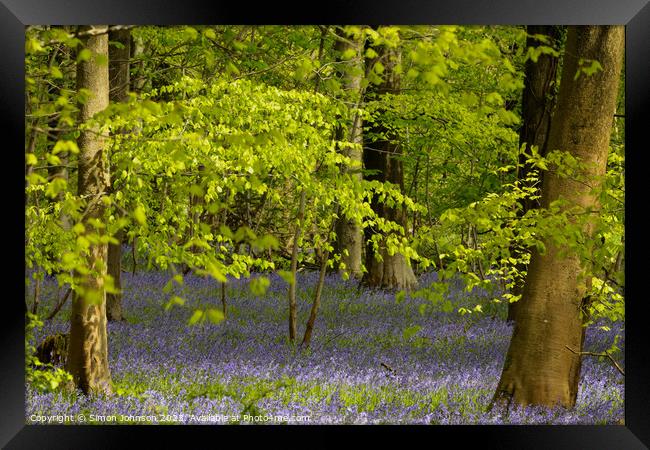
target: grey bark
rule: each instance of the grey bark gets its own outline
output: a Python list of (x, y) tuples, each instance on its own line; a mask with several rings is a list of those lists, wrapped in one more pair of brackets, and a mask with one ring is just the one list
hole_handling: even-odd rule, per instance
[[(108, 354), (106, 308), (106, 295), (104, 287), (104, 279), (107, 263), (107, 244), (92, 243), (85, 261), (90, 271), (87, 275), (75, 274), (83, 291), (83, 296), (75, 292), (72, 299), (69, 355), (66, 367), (73, 378), (75, 385), (85, 393), (98, 392), (112, 393), (112, 385), (108, 362)], [(79, 152), (78, 175), (78, 194), (87, 200), (85, 219), (103, 219), (104, 211), (104, 204), (100, 199), (107, 193), (109, 186), (109, 176), (105, 152), (105, 136), (101, 135), (98, 129), (81, 131), (78, 141)], [(87, 61), (80, 61), (77, 66), (77, 89), (87, 89), (91, 94), (87, 101), (79, 105), (79, 122), (84, 123), (108, 106), (109, 81), (108, 66), (97, 62), (98, 55), (108, 59), (108, 33), (103, 33), (81, 38), (82, 45), (91, 51), (91, 59)], [(93, 29), (107, 29), (106, 25), (81, 27), (81, 31)], [(86, 223), (86, 230), (92, 230), (92, 226)]]
[[(364, 169), (378, 171), (374, 175), (366, 175), (367, 179), (396, 184), (404, 193), (403, 172), (403, 165), (400, 158), (402, 151), (401, 147), (389, 129), (381, 122), (382, 118), (380, 110), (380, 118), (370, 126), (373, 137), (364, 136)], [(376, 254), (371, 242), (374, 231), (366, 228), (366, 266), (367, 272), (364, 276), (363, 282), (372, 287), (391, 289), (412, 289), (418, 284), (412, 268), (404, 256), (398, 252), (390, 256), (383, 237)], [(384, 65), (383, 81), (377, 86), (369, 86), (367, 91), (380, 99), (382, 95), (398, 93), (400, 87), (400, 76), (393, 70), (399, 59), (400, 55), (395, 50), (382, 47), (377, 50), (377, 59)], [(380, 201), (375, 196), (371, 203), (373, 210), (381, 217), (400, 224), (403, 228), (406, 236), (407, 224), (407, 212), (405, 206), (390, 207)], [(375, 60), (366, 63), (374, 64)]]
[[(351, 182), (360, 182), (363, 178), (361, 169), (363, 161), (362, 147), (363, 143), (362, 130), (362, 119), (358, 109), (361, 105), (363, 70), (363, 59), (361, 54), (363, 47), (362, 42), (355, 42), (353, 37), (345, 36), (342, 29), (337, 29), (337, 33), (341, 39), (337, 40), (335, 48), (339, 55), (339, 75), (342, 79), (343, 95), (346, 101), (354, 106), (351, 111), (352, 119), (347, 125), (347, 130), (341, 126), (337, 131), (337, 140), (346, 141), (353, 146), (344, 148), (342, 152), (354, 162), (358, 164), (357, 168), (342, 167), (342, 171), (350, 176)], [(337, 239), (335, 247), (337, 253), (341, 254), (341, 261), (345, 266), (345, 271), (353, 277), (360, 277), (363, 248), (363, 237), (360, 223), (341, 214), (341, 217), (337, 220), (335, 228)], [(350, 61), (342, 61), (340, 55), (351, 49), (355, 51), (355, 55)]]
[[(590, 277), (582, 277), (584, 262), (574, 250), (560, 248), (550, 239), (545, 239), (546, 253), (533, 251), (523, 294), (525, 305), (519, 312), (499, 383), (494, 398), (494, 403), (503, 405), (517, 404), (574, 407), (577, 398), (586, 315)], [(552, 202), (561, 198), (568, 202), (568, 208), (577, 207), (584, 211), (599, 209), (597, 192), (606, 169), (612, 123), (615, 109), (624, 50), (624, 26), (574, 26), (569, 27), (557, 108), (552, 120), (548, 144), (548, 151), (558, 150), (568, 152), (584, 164), (580, 176), (590, 182), (560, 176), (552, 170), (544, 174), (541, 206), (547, 208)], [(575, 78), (580, 61), (597, 60), (604, 69), (590, 76), (583, 73)], [(593, 231), (593, 221), (588, 221), (582, 231), (588, 239)]]

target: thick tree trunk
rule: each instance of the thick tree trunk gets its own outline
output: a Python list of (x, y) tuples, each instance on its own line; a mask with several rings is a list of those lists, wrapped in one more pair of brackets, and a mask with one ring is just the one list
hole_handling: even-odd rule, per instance
[[(72, 300), (69, 357), (67, 363), (67, 369), (73, 377), (76, 386), (85, 393), (98, 392), (110, 393), (112, 389), (110, 373), (108, 365), (108, 351), (106, 321), (106, 296), (104, 288), (104, 278), (107, 262), (107, 244), (91, 243), (86, 258), (86, 264), (90, 272), (86, 275), (77, 274), (82, 295), (75, 293)], [(78, 194), (86, 199), (87, 207), (84, 220), (95, 219), (103, 219), (104, 205), (100, 198), (107, 192), (109, 185), (109, 175), (104, 152), (105, 138), (95, 130), (82, 131), (78, 141), (80, 151), (78, 169)], [(108, 66), (97, 62), (97, 55), (108, 59), (108, 33), (82, 38), (82, 44), (93, 53), (89, 61), (79, 61), (77, 68), (77, 89), (87, 89), (91, 94), (88, 100), (80, 106), (79, 120), (83, 123), (108, 106), (109, 79), (108, 74)], [(92, 226), (86, 222), (86, 230), (93, 230)], [(104, 25), (94, 28), (108, 28)]]
[[(539, 153), (543, 156), (547, 153), (547, 145), (551, 122), (551, 117), (555, 102), (557, 71), (559, 58), (548, 54), (541, 54), (536, 63), (529, 59), (525, 65), (525, 73), (524, 88), (522, 98), (522, 117), (523, 123), (520, 131), (519, 142), (520, 149), (526, 143), (526, 153), (530, 153), (532, 147), (537, 147)], [(559, 26), (536, 26), (528, 25), (527, 30), (528, 36), (526, 44), (526, 48), (541, 45), (548, 45), (552, 46), (559, 41), (563, 28)], [(519, 165), (517, 177), (521, 184), (531, 187), (525, 181), (533, 168), (526, 162), (527, 158), (522, 151), (519, 155)], [(523, 199), (521, 203), (520, 218), (529, 210), (540, 206), (537, 200)], [(522, 306), (522, 302), (518, 301), (509, 304), (507, 321), (515, 321), (517, 312)], [(523, 291), (523, 280), (515, 283), (512, 291), (512, 295), (521, 295)], [(533, 35), (543, 35), (548, 37), (550, 41), (548, 44), (539, 42)], [(523, 265), (518, 265), (517, 270), (523, 271), (527, 268)], [(511, 250), (517, 253), (517, 248)]]
[[(561, 249), (547, 239), (545, 255), (534, 250), (529, 268), (524, 291), (525, 308), (520, 310), (494, 399), (497, 404), (543, 405), (550, 406), (558, 404), (570, 408), (575, 405), (581, 366), (581, 358), (566, 347), (578, 352), (582, 351), (584, 332), (582, 311), (588, 286), (578, 255), (570, 251), (560, 254)], [(579, 207), (585, 210), (599, 207), (594, 189), (599, 187), (599, 178), (605, 173), (611, 128), (617, 95), (624, 48), (624, 28), (620, 26), (580, 26), (569, 28), (557, 109), (552, 120), (548, 146), (548, 151), (559, 150), (568, 152), (586, 165), (581, 174), (590, 181), (590, 185), (570, 178), (563, 178), (551, 171), (545, 174), (542, 190), (542, 207), (548, 207), (551, 202), (561, 198), (565, 199), (570, 207)], [(583, 73), (575, 80), (580, 60), (597, 60), (604, 69), (590, 76)], [(583, 232), (589, 237), (592, 228), (589, 224)]]
[[(403, 167), (401, 159), (401, 148), (394, 140), (392, 134), (381, 122), (381, 113), (379, 119), (370, 127), (371, 137), (365, 134), (363, 156), (365, 169), (378, 171), (376, 173), (367, 175), (367, 179), (396, 184), (404, 193), (403, 178)], [(366, 228), (366, 266), (367, 272), (364, 277), (364, 283), (372, 287), (392, 289), (411, 289), (416, 286), (417, 280), (410, 265), (404, 256), (398, 253), (389, 255), (383, 238), (377, 251), (382, 260), (378, 259), (372, 244), (371, 239), (374, 232)], [(369, 86), (367, 91), (380, 97), (385, 94), (390, 94), (398, 92), (400, 83), (399, 76), (393, 69), (399, 59), (399, 54), (392, 50), (380, 48), (377, 57), (384, 66), (383, 81), (377, 86)], [(405, 206), (391, 207), (373, 197), (371, 204), (374, 211), (381, 217), (399, 224), (403, 227), (406, 235), (407, 221), (407, 214)], [(373, 65), (375, 60), (368, 63)]]
[[(109, 41), (121, 44), (119, 47), (114, 45), (109, 46), (109, 99), (113, 102), (124, 102), (128, 100), (129, 84), (130, 84), (129, 67), (131, 35), (129, 28), (109, 32)], [(121, 292), (107, 294), (107, 319), (111, 321), (123, 321), (121, 285), (121, 274), (122, 242), (125, 234), (120, 230), (114, 237), (120, 242), (116, 244), (108, 244), (108, 273), (113, 279), (114, 287)]]
[[(354, 162), (358, 163), (358, 168), (343, 168), (354, 181), (361, 181), (363, 157), (362, 119), (359, 110), (362, 94), (361, 82), (363, 77), (362, 59), (361, 52), (363, 48), (361, 42), (354, 42), (352, 37), (345, 36), (342, 30), (338, 29), (337, 34), (342, 38), (336, 42), (336, 51), (341, 55), (350, 49), (356, 52), (352, 59), (344, 62), (340, 60), (342, 67), (339, 71), (342, 81), (344, 92), (344, 98), (351, 104), (355, 105), (352, 111), (352, 120), (347, 131), (341, 128), (337, 131), (337, 139), (349, 142), (354, 147), (345, 147), (342, 152)], [(362, 250), (363, 238), (360, 224), (342, 215), (336, 222), (335, 230), (337, 238), (335, 247), (337, 253), (341, 253), (341, 261), (345, 266), (345, 271), (354, 277), (361, 277)]]

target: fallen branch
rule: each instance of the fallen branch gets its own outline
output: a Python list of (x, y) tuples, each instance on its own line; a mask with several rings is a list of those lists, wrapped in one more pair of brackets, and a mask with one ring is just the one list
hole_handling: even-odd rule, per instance
[(565, 345), (568, 350), (577, 355), (585, 356), (606, 357), (610, 360), (621, 375), (625, 376), (624, 370), (620, 366), (616, 360), (607, 352), (602, 353), (586, 352), (578, 352)]

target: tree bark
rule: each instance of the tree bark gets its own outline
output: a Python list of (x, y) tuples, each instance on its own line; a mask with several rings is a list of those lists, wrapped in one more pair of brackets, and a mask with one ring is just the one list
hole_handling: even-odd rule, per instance
[(224, 318), (225, 319), (227, 319), (227, 310), (226, 289), (226, 283), (222, 281), (221, 286), (221, 297), (222, 307)]
[(327, 264), (329, 257), (329, 250), (325, 250), (322, 259), (318, 282), (315, 290), (314, 299), (310, 313), (301, 345), (305, 347), (309, 347), (319, 307), (320, 307), (322, 290), (326, 273)]
[[(370, 132), (373, 136), (364, 135), (364, 145), (363, 156), (365, 169), (378, 172), (366, 175), (366, 179), (395, 184), (404, 192), (403, 173), (403, 165), (400, 158), (402, 151), (393, 134), (381, 121), (382, 115), (380, 110), (379, 119), (370, 126)], [(398, 253), (390, 255), (387, 250), (384, 237), (381, 241), (377, 256), (370, 239), (375, 232), (367, 227), (366, 232), (366, 259), (365, 263), (367, 271), (363, 280), (366, 285), (373, 287), (391, 289), (411, 289), (416, 286), (417, 281), (412, 268), (404, 256)], [(399, 75), (393, 69), (398, 62), (400, 56), (397, 51), (383, 47), (376, 50), (378, 54), (377, 58), (384, 66), (383, 81), (377, 86), (369, 86), (367, 91), (379, 97), (386, 94), (393, 94), (399, 91), (400, 85)], [(379, 217), (401, 224), (406, 235), (407, 219), (406, 206), (391, 207), (380, 201), (375, 196), (370, 204)], [(374, 65), (376, 60), (367, 62)], [(381, 256), (381, 262), (377, 257)]]
[[(113, 45), (109, 46), (109, 101), (114, 102), (127, 102), (130, 82), (129, 69), (131, 34), (130, 29), (122, 29), (109, 32), (109, 41), (120, 43), (120, 47)], [(107, 320), (112, 321), (119, 321), (123, 320), (121, 285), (121, 274), (122, 242), (124, 238), (124, 233), (121, 229), (114, 237), (120, 242), (116, 244), (108, 244), (108, 273), (113, 279), (114, 287), (121, 292), (113, 293), (107, 293)], [(111, 170), (111, 181), (113, 177), (113, 170)]]
[[(335, 49), (339, 55), (339, 62), (343, 68), (339, 69), (339, 76), (343, 79), (344, 98), (355, 106), (352, 111), (352, 120), (348, 125), (347, 131), (342, 127), (337, 130), (337, 140), (346, 141), (354, 146), (343, 149), (343, 153), (359, 166), (355, 169), (342, 168), (342, 171), (350, 176), (352, 182), (360, 182), (363, 178), (361, 169), (363, 161), (362, 119), (359, 111), (362, 95), (362, 85), (363, 72), (361, 52), (363, 48), (361, 42), (354, 42), (352, 37), (345, 36), (342, 29), (338, 28), (337, 33), (341, 38), (335, 43)], [(342, 215), (336, 222), (335, 230), (337, 238), (335, 245), (336, 252), (341, 254), (341, 262), (345, 264), (345, 272), (356, 278), (361, 276), (362, 249), (363, 239), (361, 227), (359, 223)], [(350, 49), (356, 52), (354, 58), (348, 61), (342, 61), (340, 55)]]
[[(38, 307), (40, 302), (40, 294), (41, 278), (37, 276), (35, 279), (34, 295), (33, 302), (32, 310), (32, 314), (36, 315), (38, 311)], [(38, 271), (36, 274), (38, 275)]]
[[(499, 383), (494, 398), (494, 403), (502, 405), (517, 404), (574, 407), (576, 400), (581, 367), (581, 356), (567, 349), (580, 353), (583, 345), (585, 316), (582, 312), (586, 298), (589, 277), (583, 277), (582, 261), (574, 251), (568, 250), (561, 254), (559, 248), (548, 238), (545, 242), (547, 251), (543, 254), (533, 250), (523, 295), (526, 306), (519, 312)], [(599, 208), (595, 192), (606, 169), (607, 157), (624, 50), (624, 28), (620, 26), (569, 26), (557, 109), (553, 117), (547, 149), (567, 151), (584, 164), (581, 175), (592, 182), (588, 184), (569, 178), (564, 178), (551, 171), (544, 175), (541, 206), (547, 208), (554, 200), (564, 198), (570, 207), (579, 207), (587, 211)], [(597, 60), (604, 69), (590, 76), (582, 73), (575, 80), (580, 60)], [(583, 232), (588, 238), (592, 230), (592, 224), (588, 224)]]
[[(85, 263), (90, 272), (85, 275), (77, 273), (81, 294), (75, 292), (72, 301), (69, 357), (67, 363), (67, 369), (73, 377), (75, 385), (85, 393), (103, 392), (108, 393), (112, 391), (110, 371), (108, 365), (108, 349), (106, 323), (106, 295), (104, 287), (104, 279), (107, 263), (107, 244), (90, 243)], [(109, 176), (104, 149), (105, 137), (96, 129), (81, 132), (78, 142), (79, 151), (78, 176), (78, 194), (86, 199), (87, 205), (84, 221), (91, 219), (103, 220), (104, 204), (100, 199), (109, 189)], [(109, 81), (108, 66), (97, 61), (98, 55), (108, 59), (108, 33), (103, 33), (81, 38), (83, 46), (93, 52), (89, 61), (80, 61), (77, 66), (77, 89), (88, 89), (90, 96), (85, 103), (79, 105), (79, 119), (82, 124), (108, 106)], [(107, 28), (106, 25), (90, 27), (81, 27), (81, 31), (92, 28)], [(90, 224), (85, 223), (87, 232), (93, 228)]]
[[(525, 65), (525, 71), (524, 88), (522, 98), (522, 117), (523, 123), (520, 130), (519, 143), (520, 148), (526, 143), (525, 152), (530, 154), (532, 147), (536, 147), (541, 156), (545, 156), (547, 152), (547, 145), (551, 122), (551, 117), (555, 102), (557, 71), (559, 57), (547, 54), (541, 54), (536, 62), (529, 59)], [(563, 28), (559, 26), (538, 26), (528, 25), (527, 30), (528, 36), (526, 44), (526, 48), (538, 46), (540, 41), (532, 36), (537, 34), (546, 36), (551, 40), (549, 44), (540, 44), (553, 46), (559, 41)], [(520, 152), (518, 159), (518, 165), (517, 178), (523, 186), (532, 187), (525, 181), (533, 169), (527, 162), (524, 152)], [(524, 199), (520, 202), (521, 206), (518, 214), (521, 218), (528, 210), (539, 207), (539, 200)], [(518, 310), (523, 304), (521, 300), (509, 304), (507, 321), (514, 321)], [(516, 281), (512, 291), (512, 295), (521, 295), (523, 291), (523, 280)], [(516, 269), (521, 272), (526, 270), (525, 265), (519, 264)], [(514, 254), (518, 253), (518, 249), (510, 249)]]
[(297, 335), (297, 305), (296, 296), (298, 251), (300, 237), (302, 233), (305, 209), (306, 197), (306, 193), (304, 187), (300, 197), (300, 202), (298, 214), (298, 222), (295, 229), (293, 246), (291, 260), (291, 277), (292, 281), (290, 284), (288, 293), (289, 301), (289, 339), (291, 343), (294, 343)]

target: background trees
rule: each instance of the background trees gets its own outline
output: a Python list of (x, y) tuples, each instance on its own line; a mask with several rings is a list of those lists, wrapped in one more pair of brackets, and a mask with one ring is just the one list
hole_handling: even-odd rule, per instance
[[(374, 287), (394, 288), (411, 290), (415, 286), (417, 281), (409, 261), (405, 255), (390, 250), (388, 240), (393, 239), (400, 240), (406, 236), (407, 224), (407, 211), (405, 205), (390, 206), (375, 196), (370, 203), (379, 217), (395, 223), (399, 228), (386, 236), (379, 236), (369, 227), (366, 233), (366, 265), (368, 272), (365, 278), (367, 284)], [(401, 159), (402, 150), (392, 130), (385, 124), (386, 120), (381, 116), (387, 113), (383, 108), (378, 108), (364, 138), (363, 163), (367, 172), (366, 179), (389, 183), (396, 186), (401, 194), (404, 190), (403, 163)], [(401, 87), (400, 80), (400, 71), (396, 67), (401, 66), (401, 50), (394, 48), (395, 44), (387, 40), (367, 63), (375, 73), (381, 73), (381, 81), (375, 88), (367, 89), (372, 99), (398, 94)]]
[[(536, 168), (527, 161), (527, 154), (531, 154), (533, 149), (542, 156), (546, 155), (552, 115), (554, 107), (558, 83), (557, 68), (558, 68), (560, 39), (563, 33), (562, 27), (556, 26), (527, 26), (528, 35), (526, 42), (530, 58), (526, 60), (525, 67), (524, 89), (522, 95), (522, 122), (519, 134), (520, 153), (517, 168), (517, 178), (525, 185), (533, 187), (541, 181), (535, 176), (528, 178)], [(528, 209), (539, 206), (539, 199), (523, 198), (522, 207), (519, 211), (520, 215), (524, 215)], [(509, 303), (508, 320), (516, 320), (516, 310), (522, 305), (520, 301)], [(512, 290), (514, 296), (520, 296), (523, 289), (523, 277), (516, 280)], [(523, 263), (519, 269), (525, 269)]]
[[(109, 99), (113, 102), (127, 102), (130, 83), (130, 71), (129, 62), (131, 54), (131, 38), (130, 29), (117, 29), (109, 32)], [(121, 295), (121, 278), (122, 264), (121, 266), (123, 232), (119, 231), (114, 238), (119, 242), (108, 245), (108, 273), (112, 278), (117, 292), (107, 295), (107, 320), (122, 320)]]

